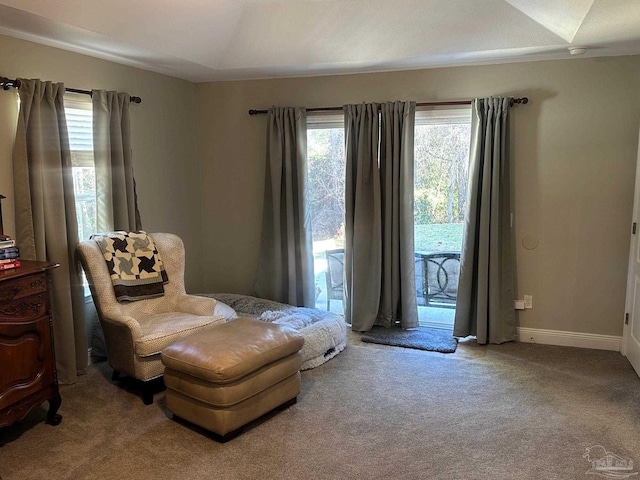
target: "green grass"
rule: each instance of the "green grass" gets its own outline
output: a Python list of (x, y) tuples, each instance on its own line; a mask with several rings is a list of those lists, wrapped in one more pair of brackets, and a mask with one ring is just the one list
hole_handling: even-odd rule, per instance
[[(415, 251), (420, 252), (430, 252), (449, 251), (460, 252), (462, 244), (463, 224), (437, 224), (415, 225)], [(325, 258), (325, 254), (324, 250), (328, 248), (335, 248), (335, 246), (325, 247), (318, 246), (314, 248), (314, 257), (318, 259)]]
[(459, 252), (462, 246), (463, 224), (459, 223), (457, 224), (437, 224), (415, 225), (415, 251), (420, 252), (447, 251)]

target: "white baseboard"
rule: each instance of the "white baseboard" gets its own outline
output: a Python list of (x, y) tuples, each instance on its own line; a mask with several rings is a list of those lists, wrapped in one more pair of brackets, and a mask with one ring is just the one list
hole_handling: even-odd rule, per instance
[(518, 327), (517, 331), (518, 335), (518, 341), (528, 343), (534, 343), (550, 345), (565, 346), (616, 351), (621, 351), (622, 340), (622, 336), (616, 336), (593, 334), (575, 332)]

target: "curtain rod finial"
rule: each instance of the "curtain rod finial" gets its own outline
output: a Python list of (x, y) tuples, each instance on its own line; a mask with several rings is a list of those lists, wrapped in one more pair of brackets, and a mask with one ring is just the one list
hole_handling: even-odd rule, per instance
[(512, 106), (515, 104), (527, 104), (529, 101), (528, 97), (524, 97), (520, 98), (511, 98), (509, 104), (510, 102), (510, 106)]
[(0, 85), (5, 91), (8, 90), (13, 87), (14, 88), (19, 88), (21, 84), (21, 82), (17, 79), (12, 79), (5, 77), (0, 77)]

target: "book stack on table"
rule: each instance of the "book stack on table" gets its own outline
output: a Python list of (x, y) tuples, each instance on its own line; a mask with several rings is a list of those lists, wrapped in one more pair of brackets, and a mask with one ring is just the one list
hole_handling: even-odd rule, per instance
[(0, 235), (0, 271), (20, 267), (19, 252), (19, 248), (15, 245), (15, 241), (6, 235)]

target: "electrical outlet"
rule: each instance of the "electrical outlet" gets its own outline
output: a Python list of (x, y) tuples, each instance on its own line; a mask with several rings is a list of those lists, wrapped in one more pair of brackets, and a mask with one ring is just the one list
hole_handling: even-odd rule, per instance
[(524, 308), (527, 309), (532, 309), (533, 307), (533, 296), (531, 295), (524, 295)]

